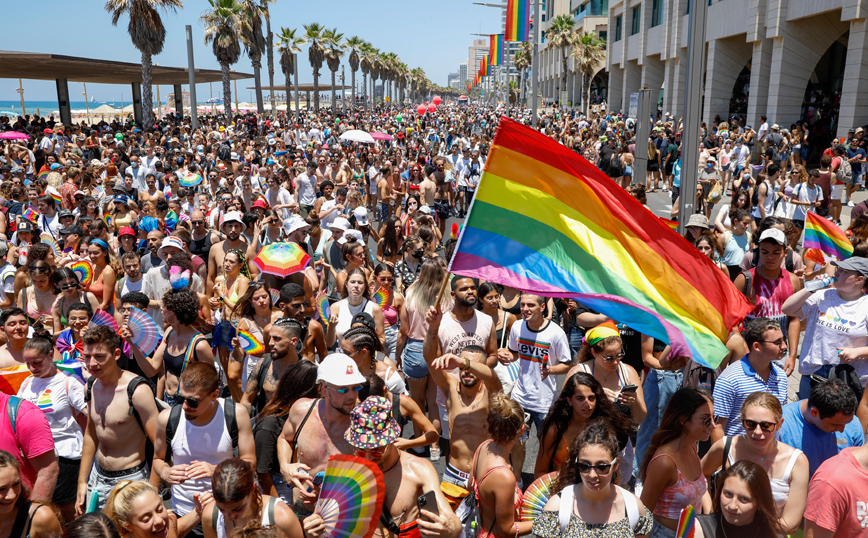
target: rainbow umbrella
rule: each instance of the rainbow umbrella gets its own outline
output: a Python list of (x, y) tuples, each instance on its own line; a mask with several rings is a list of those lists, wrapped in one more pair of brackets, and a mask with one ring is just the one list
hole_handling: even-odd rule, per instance
[(280, 242), (270, 244), (262, 248), (252, 262), (263, 272), (283, 278), (287, 276), (303, 270), (308, 264), (311, 258), (300, 246), (295, 243)]
[(198, 185), (203, 182), (203, 177), (197, 173), (189, 173), (180, 179), (179, 182), (182, 186), (187, 187), (193, 187)]

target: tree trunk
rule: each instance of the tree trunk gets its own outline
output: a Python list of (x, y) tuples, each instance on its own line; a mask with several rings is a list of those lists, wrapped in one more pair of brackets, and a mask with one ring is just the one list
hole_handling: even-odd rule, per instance
[(583, 106), (583, 111), (586, 117), (588, 116), (589, 112), (589, 100), (590, 74), (583, 74), (582, 94)]
[(351, 95), (352, 103), (351, 110), (355, 111), (356, 107), (356, 70), (351, 70), (351, 85), (352, 83)]
[(226, 115), (226, 121), (230, 121), (232, 117), (231, 104), (230, 68), (229, 64), (226, 62), (220, 62), (221, 68), (223, 90), (224, 108), (224, 112)]
[[(267, 34), (267, 65), (269, 78), (270, 94), (271, 114), (272, 118), (276, 117), (276, 104), (274, 88), (274, 76), (275, 72), (274, 68), (273, 45), (273, 35), (270, 24), (270, 15), (266, 16)], [(286, 87), (287, 93), (289, 90), (289, 86)], [(288, 93), (287, 95), (287, 104), (288, 102)]]
[(331, 71), (331, 85), (332, 87), (331, 92), (332, 110), (332, 114), (336, 114), (336, 92), (335, 88), (336, 80), (336, 71)]
[[(567, 92), (567, 84), (568, 62), (568, 54), (566, 46), (564, 49), (563, 62), (563, 67), (562, 80), (561, 91)], [(566, 106), (566, 103), (560, 103), (560, 93), (556, 98), (559, 104), (562, 109)]]
[(261, 61), (257, 58), (258, 60), (252, 61), (252, 65), (254, 73), (255, 89), (255, 94), (257, 107), (257, 111), (260, 115), (264, 113), (264, 107), (261, 80)]
[(368, 77), (367, 73), (363, 72), (363, 92), (362, 90), (364, 101), (364, 111), (366, 115), (368, 111), (367, 91), (368, 87), (367, 85)]
[(142, 109), (143, 113), (142, 117), (143, 127), (145, 130), (153, 124), (153, 108), (152, 85), (152, 59), (150, 53), (142, 52), (142, 84), (141, 88), (142, 94)]
[[(290, 115), (290, 111), (289, 107), (290, 103), (291, 74), (284, 71), (285, 80), (286, 96), (286, 104), (287, 108), (286, 113), (286, 119), (287, 117), (286, 125), (283, 127), (288, 127)], [(273, 113), (276, 114), (276, 111), (273, 110)]]
[(313, 69), (314, 91), (314, 110), (319, 111), (319, 69)]

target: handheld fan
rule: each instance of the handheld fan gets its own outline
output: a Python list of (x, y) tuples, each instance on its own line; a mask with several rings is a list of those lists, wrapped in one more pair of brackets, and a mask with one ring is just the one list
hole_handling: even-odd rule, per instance
[(43, 232), (40, 236), (40, 242), (44, 243), (50, 246), (55, 256), (59, 256), (61, 252), (58, 244), (56, 240), (47, 232)]
[[(271, 297), (272, 303), (273, 305), (277, 305), (279, 303), (280, 297), (280, 291), (276, 289), (270, 288), (269, 289), (269, 293)], [(264, 274), (265, 273), (259, 273), (260, 276)]]
[(158, 346), (162, 340), (162, 335), (154, 320), (146, 313), (141, 310), (131, 307), (127, 324), (132, 334), (131, 342), (146, 356), (153, 352)]
[(522, 521), (533, 521), (541, 514), (545, 505), (553, 495), (553, 491), (557, 483), (558, 472), (552, 472), (541, 476), (537, 479), (528, 487), (523, 496), (520, 508), (520, 517)]
[(330, 308), (327, 297), (325, 291), (322, 291), (315, 297), (316, 311), (319, 316), (321, 324), (322, 322), (326, 327), (328, 326), (331, 313), (330, 312)]
[(243, 330), (237, 330), (237, 337), (239, 341), (239, 345), (244, 352), (251, 355), (262, 354), (265, 350), (264, 345), (250, 332)]
[(386, 288), (380, 287), (374, 295), (373, 298), (377, 303), (380, 308), (385, 307), (389, 302), (391, 298), (392, 294), (392, 290)]
[(374, 463), (358, 457), (345, 455), (336, 455), (330, 457), (314, 512), (322, 516), (326, 528), (324, 536), (328, 538), (371, 538), (377, 527), (382, 511), (385, 489), (383, 473)]
[(102, 310), (98, 309), (94, 314), (91, 320), (88, 325), (88, 327), (103, 326), (107, 326), (111, 328), (116, 332), (118, 331), (119, 327), (113, 316)]
[(81, 260), (71, 265), (71, 269), (79, 279), (82, 286), (87, 286), (93, 278), (94, 272), (92, 264), (87, 260)]

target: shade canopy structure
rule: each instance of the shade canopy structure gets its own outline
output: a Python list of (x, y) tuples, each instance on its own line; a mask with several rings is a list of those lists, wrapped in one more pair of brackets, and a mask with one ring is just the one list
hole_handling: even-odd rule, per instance
[[(298, 85), (298, 92), (314, 92), (314, 87), (313, 83), (302, 83)], [(276, 85), (274, 86), (263, 86), (262, 91), (269, 91), (273, 89), (275, 91), (286, 92), (286, 85)], [(331, 84), (325, 83), (326, 84), (320, 83), (317, 90), (323, 93), (331, 91), (333, 87)], [(345, 90), (349, 90), (353, 87), (349, 85), (334, 84), (334, 88), (336, 91)], [(292, 85), (290, 91), (296, 91), (295, 85)], [(255, 87), (248, 87), (247, 90), (255, 90)]]
[[(142, 71), (141, 63), (123, 62), (118, 61), (76, 57), (47, 53), (12, 51), (0, 50), (0, 78), (16, 78), (42, 80), (55, 80), (56, 84), (61, 123), (71, 125), (70, 95), (68, 85), (69, 81), (75, 82), (109, 84), (130, 84), (132, 88), (132, 98), (134, 114), (137, 123), (141, 123), (141, 93)], [(173, 85), (178, 108), (180, 107), (181, 85), (190, 83), (188, 68), (152, 65), (152, 85)], [(196, 83), (222, 82), (221, 70), (194, 69)], [(253, 78), (252, 74), (230, 71), (229, 75), (231, 80)]]

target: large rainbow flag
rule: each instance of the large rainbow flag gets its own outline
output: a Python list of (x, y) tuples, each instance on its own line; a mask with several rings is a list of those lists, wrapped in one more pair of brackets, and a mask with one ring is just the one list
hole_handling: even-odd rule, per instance
[(504, 117), (500, 122), (479, 187), (450, 265), (451, 272), (511, 286), (524, 291), (555, 297), (573, 297), (589, 307), (640, 332), (670, 343), (673, 356), (689, 356), (707, 366), (716, 367), (728, 352), (724, 344), (731, 329), (738, 325), (752, 307), (724, 272), (585, 159), (534, 130)]
[(16, 366), (4, 368), (0, 368), (0, 392), (15, 396), (24, 380), (32, 375), (25, 364)]
[(489, 53), (490, 65), (498, 66), (502, 65), (504, 40), (503, 39), (503, 34), (490, 34), (490, 51)]
[(530, 0), (508, 0), (505, 29), (505, 40), (514, 42), (519, 41), (523, 42), (529, 40), (530, 33), (529, 28), (530, 14), (529, 10), (530, 6)]
[(808, 249), (817, 249), (840, 260), (848, 259), (852, 254), (854, 250), (852, 244), (843, 231), (833, 223), (824, 218), (819, 216), (812, 212), (806, 213), (803, 246)]

